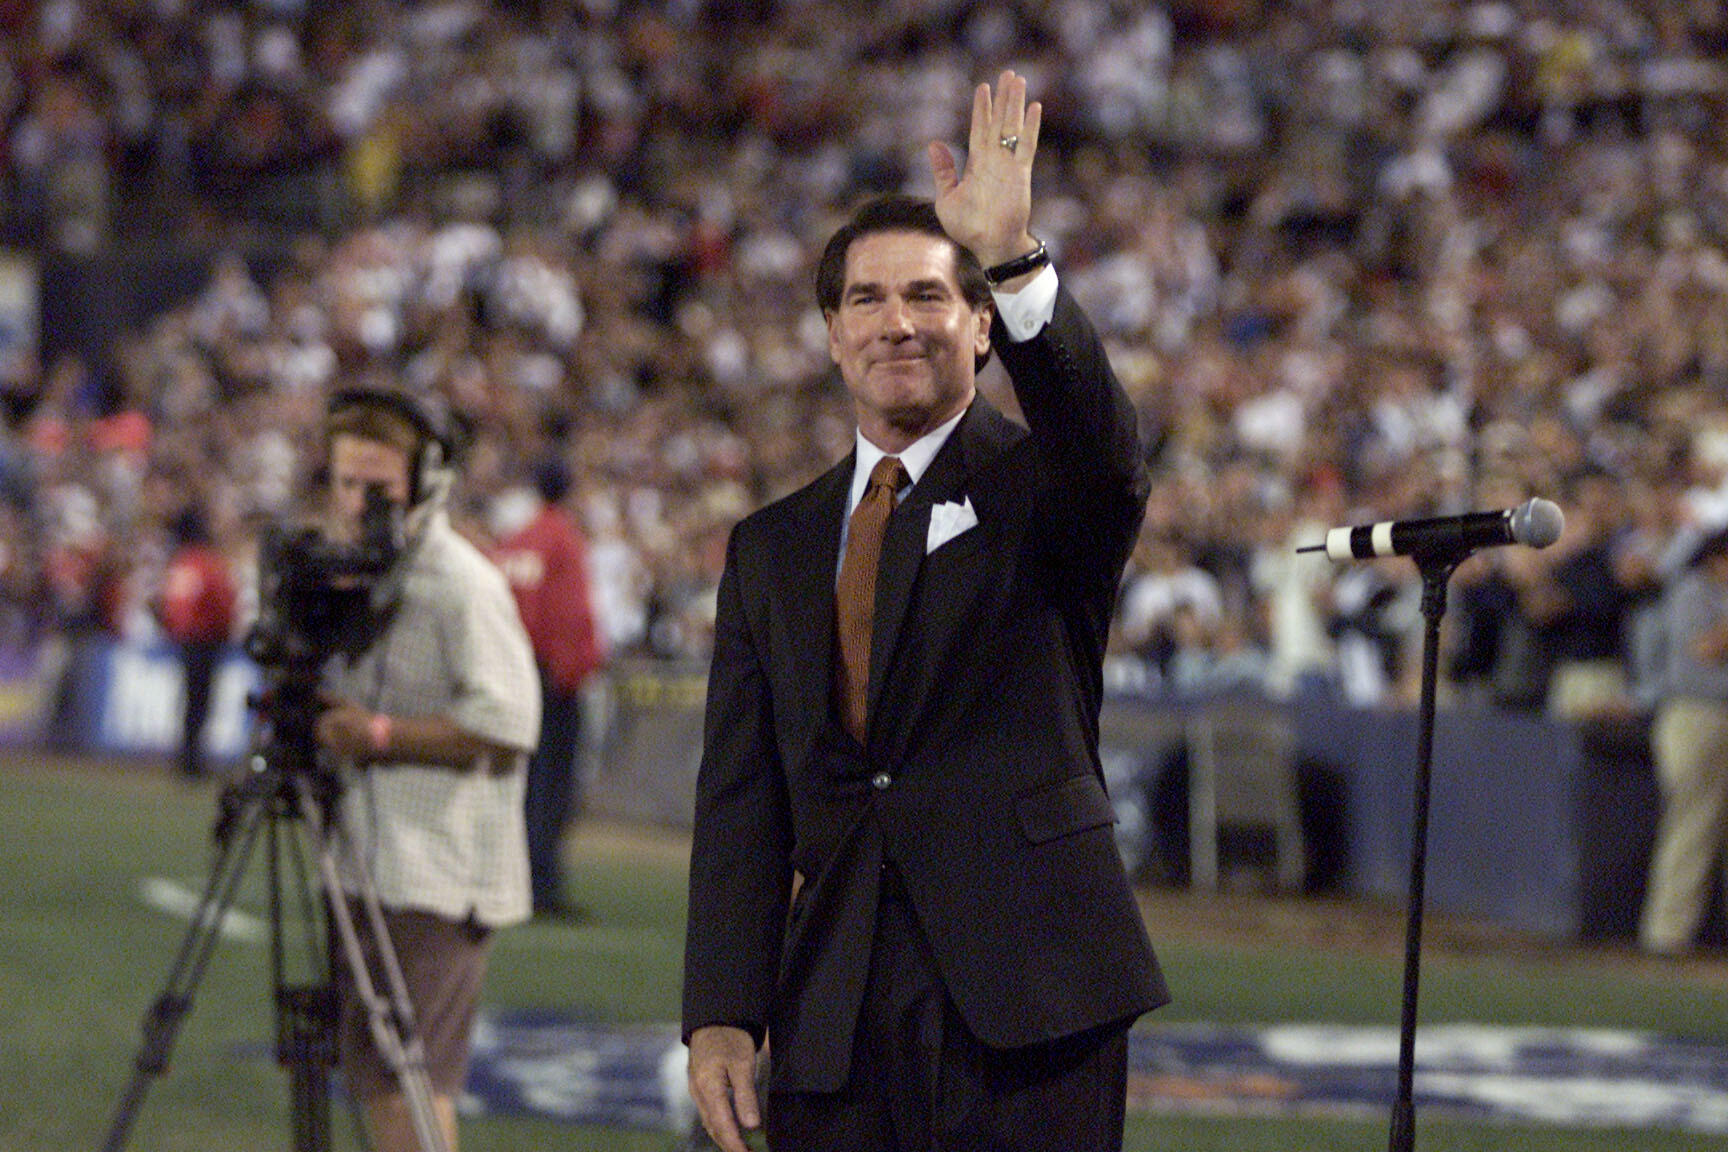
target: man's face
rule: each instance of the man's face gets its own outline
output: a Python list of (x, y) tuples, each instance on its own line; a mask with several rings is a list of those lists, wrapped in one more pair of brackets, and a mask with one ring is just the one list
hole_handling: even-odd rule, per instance
[(375, 484), (381, 486), (390, 501), (400, 507), (407, 506), (410, 489), (410, 461), (408, 455), (396, 447), (369, 439), (339, 433), (332, 441), (330, 452), (330, 480), (334, 505), (335, 528), (345, 539), (358, 539), (367, 489)]
[(963, 298), (955, 270), (955, 254), (951, 243), (939, 237), (911, 231), (869, 234), (850, 244), (839, 309), (828, 316), (829, 349), (851, 395), (860, 429), (876, 445), (894, 452), (964, 409), (974, 394), (975, 359), (989, 349), (990, 309), (973, 309)]

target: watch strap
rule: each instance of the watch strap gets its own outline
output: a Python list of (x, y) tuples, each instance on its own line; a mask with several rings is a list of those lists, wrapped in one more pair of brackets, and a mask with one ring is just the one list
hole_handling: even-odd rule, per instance
[(1044, 242), (1039, 239), (1036, 249), (984, 270), (985, 279), (993, 289), (1008, 281), (1037, 270), (1050, 263), (1050, 256)]

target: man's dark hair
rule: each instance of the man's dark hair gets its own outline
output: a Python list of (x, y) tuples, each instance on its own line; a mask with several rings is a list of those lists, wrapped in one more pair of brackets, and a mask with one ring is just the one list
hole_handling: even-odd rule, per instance
[(978, 259), (971, 251), (952, 241), (943, 228), (932, 203), (928, 200), (893, 193), (868, 201), (830, 238), (819, 261), (816, 274), (816, 290), (818, 303), (825, 315), (839, 310), (844, 287), (847, 256), (852, 243), (861, 237), (885, 232), (910, 232), (927, 234), (947, 240), (954, 251), (957, 278), (963, 298), (974, 308), (992, 303), (990, 289)]

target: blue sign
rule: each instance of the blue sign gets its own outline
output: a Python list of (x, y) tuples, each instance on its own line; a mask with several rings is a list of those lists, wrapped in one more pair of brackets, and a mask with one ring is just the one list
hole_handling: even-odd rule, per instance
[[(48, 742), (62, 750), (114, 755), (172, 756), (180, 746), (184, 695), (182, 666), (176, 650), (166, 642), (143, 643), (84, 638), (58, 649), (56, 658), (47, 658), (47, 649), (24, 652), (0, 649), (0, 744)], [(228, 652), (216, 676), (204, 739), (205, 753), (216, 762), (240, 760), (250, 745), (252, 721), (248, 702), (258, 683), (258, 670), (237, 648)]]

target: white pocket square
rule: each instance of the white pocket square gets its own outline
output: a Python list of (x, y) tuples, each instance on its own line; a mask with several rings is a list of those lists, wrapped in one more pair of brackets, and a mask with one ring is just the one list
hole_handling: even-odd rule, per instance
[(926, 543), (927, 555), (977, 525), (977, 516), (968, 497), (961, 502), (947, 502), (934, 505), (931, 510)]

